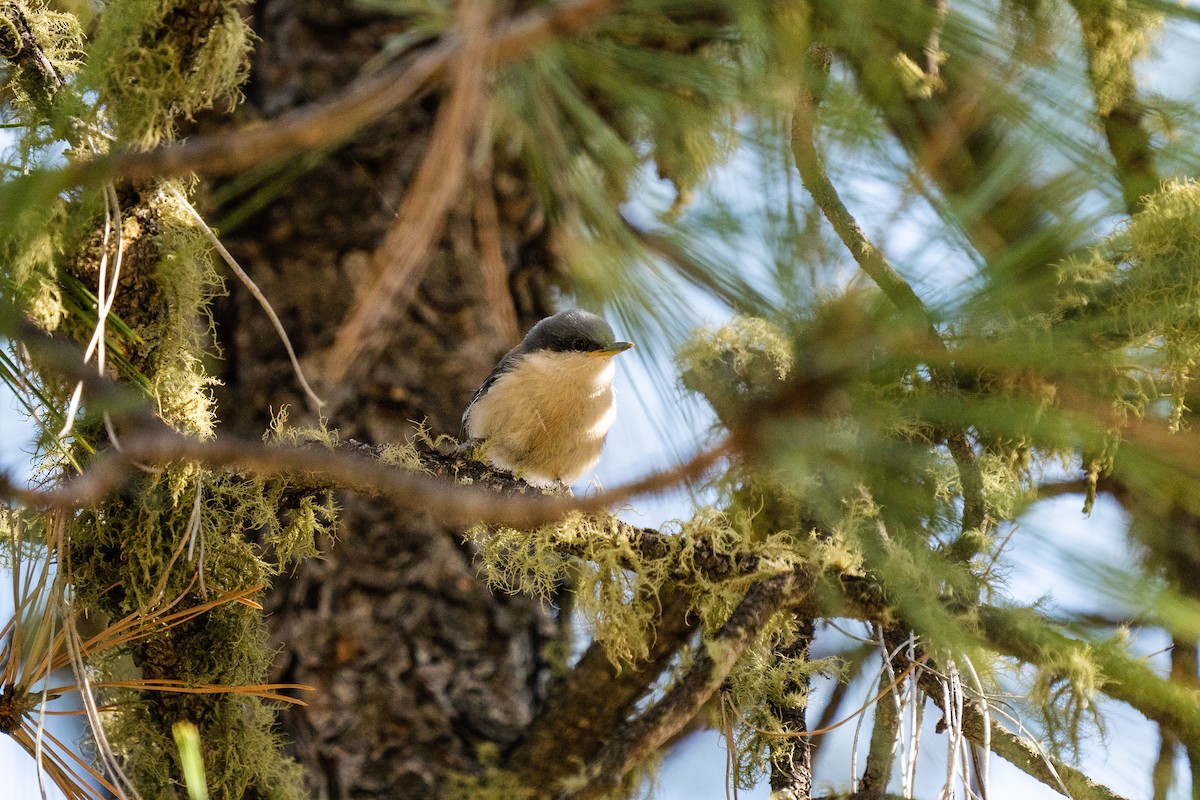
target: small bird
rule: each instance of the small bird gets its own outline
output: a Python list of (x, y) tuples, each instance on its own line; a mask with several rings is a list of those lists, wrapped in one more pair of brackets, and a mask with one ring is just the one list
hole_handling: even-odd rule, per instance
[(594, 467), (599, 459), (604, 440), (615, 418), (614, 381), (615, 367), (612, 357), (632, 347), (634, 343), (615, 340), (613, 330), (600, 316), (574, 308), (539, 321), (519, 344), (505, 355), (484, 382), (462, 415), (463, 431), (468, 438), (480, 442), (479, 456), (494, 467), (510, 471), (536, 486), (571, 485)]

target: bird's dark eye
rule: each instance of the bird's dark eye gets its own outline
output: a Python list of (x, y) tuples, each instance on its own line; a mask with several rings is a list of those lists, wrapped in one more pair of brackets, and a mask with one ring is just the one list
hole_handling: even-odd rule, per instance
[(582, 339), (576, 339), (571, 342), (571, 349), (578, 351), (586, 351), (590, 349), (588, 342)]

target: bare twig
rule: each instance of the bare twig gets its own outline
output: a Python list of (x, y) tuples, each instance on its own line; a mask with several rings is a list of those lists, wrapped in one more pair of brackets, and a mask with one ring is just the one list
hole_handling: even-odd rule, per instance
[[(1051, 757), (1024, 737), (1012, 733), (995, 721), (985, 728), (985, 717), (970, 703), (963, 706), (962, 733), (972, 742), (981, 746), (986, 742), (991, 750), (1030, 776), (1056, 791), (1066, 790), (1067, 795), (1075, 800), (1125, 800), (1109, 788), (1094, 781), (1084, 773), (1057, 759)], [(926, 671), (919, 680), (922, 692), (945, 712), (945, 702), (941, 683), (935, 674)]]
[(233, 467), (264, 476), (292, 475), (308, 484), (382, 494), (400, 507), (427, 513), (441, 521), (459, 523), (486, 522), (517, 527), (530, 527), (553, 521), (572, 511), (597, 512), (636, 496), (656, 493), (702, 474), (726, 452), (722, 446), (702, 453), (688, 463), (583, 499), (561, 496), (503, 496), (491, 490), (456, 484), (447, 480), (383, 465), (370, 459), (312, 448), (269, 447), (259, 443), (228, 438), (205, 441), (192, 440), (163, 426), (132, 432), (123, 443), (122, 452), (107, 451), (95, 459), (82, 474), (46, 491), (16, 487), (6, 476), (0, 475), (0, 493), (32, 507), (66, 509), (82, 508), (119, 489), (132, 473), (132, 464), (193, 461), (216, 467)]
[(259, 304), (274, 328), (286, 351), (297, 379), (306, 395), (314, 412), (318, 411), (325, 403), (314, 392), (307, 381), (286, 331), (270, 303), (257, 285), (244, 270), (220, 240), (216, 234), (181, 191), (173, 190), (176, 198), (183, 206), (225, 262)]

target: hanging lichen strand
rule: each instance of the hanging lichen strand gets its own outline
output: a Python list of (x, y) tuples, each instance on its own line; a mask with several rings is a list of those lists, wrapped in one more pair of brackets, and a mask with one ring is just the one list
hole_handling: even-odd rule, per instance
[[(110, 301), (101, 347), (110, 371), (143, 390), (158, 417), (185, 435), (208, 439), (214, 432), (213, 380), (203, 366), (212, 353), (210, 302), (222, 290), (207, 235), (194, 223), (182, 181), (110, 184), (22, 212), (31, 220), (3, 245), (14, 279), (3, 288), (38, 325), (85, 345), (97, 331), (97, 310)], [(58, 141), (68, 141), (67, 160), (86, 159), (110, 149), (149, 148), (176, 136), (179, 123), (201, 110), (234, 105), (248, 66), (250, 35), (234, 1), (111, 0), (98, 12), (84, 50), (78, 20), (33, 3), (17, 5), (57, 74), (15, 68), (10, 77), (28, 126), (18, 152), (27, 166), (52, 164)], [(315, 537), (331, 534), (335, 509), (330, 495), (294, 492), (286, 482), (269, 482), (178, 463), (143, 477), (123, 493), (75, 517), (68, 532), (74, 602), (98, 620), (181, 610), (268, 583), (270, 576), (291, 559), (312, 554)], [(212, 798), (301, 797), (299, 769), (276, 747), (273, 708), (254, 692), (168, 693), (123, 688), (100, 699), (113, 709), (103, 717), (110, 743), (143, 798), (176, 798), (183, 783), (171, 725), (186, 721), (198, 727)], [(153, 680), (182, 681), (185, 686), (262, 686), (273, 653), (264, 639), (261, 611), (253, 601), (220, 603), (207, 613), (105, 653), (100, 663), (88, 664), (98, 682)], [(106, 425), (85, 399), (66, 448), (55, 440), (63, 419), (49, 419), (42, 434), (44, 468), (73, 471), (106, 443)], [(29, 377), (55, 408), (66, 409), (74, 387), (30, 364)], [(272, 547), (270, 563), (246, 540), (252, 534)]]
[(89, 45), (87, 62), (82, 76), (86, 84), (97, 91), (119, 141), (131, 147), (149, 147), (174, 138), (179, 122), (204, 109), (231, 107), (239, 100), (239, 87), (248, 72), (251, 33), (238, 11), (240, 3), (227, 0), (195, 0), (186, 3), (167, 0), (119, 0), (107, 3)]

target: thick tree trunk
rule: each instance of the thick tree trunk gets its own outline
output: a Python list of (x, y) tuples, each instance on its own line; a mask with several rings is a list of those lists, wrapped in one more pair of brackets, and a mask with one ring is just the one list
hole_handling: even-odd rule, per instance
[[(433, 797), (450, 772), (474, 771), (479, 744), (509, 745), (530, 721), (547, 670), (540, 653), (552, 626), (547, 614), (527, 599), (495, 596), (481, 583), (458, 534), (418, 517), (402, 517), (386, 504), (345, 497), (338, 541), (321, 561), (309, 563), (277, 582), (270, 607), (272, 629), (282, 646), (276, 680), (313, 684), (308, 708), (283, 712), (284, 731), (308, 773), (315, 798)], [(512, 307), (499, 310), (484, 288), (474, 199), (468, 191), (454, 208), (417, 293), (391, 329), (390, 345), (374, 363), (354, 365), (350, 386), (337, 387), (344, 399), (328, 423), (344, 436), (378, 442), (403, 440), (423, 420), (433, 433), (457, 433), (459, 416), (474, 389), (518, 333), (513, 317), (524, 327), (547, 312), (549, 272), (546, 236), (523, 181), (510, 171), (495, 180), (468, 178), (468, 189), (504, 187), (495, 194)], [(315, 368), (349, 307), (366, 266), (395, 215), (425, 149), (438, 100), (429, 96), (363, 132), (290, 185), (285, 192), (225, 239), (274, 305), (305, 363)], [(268, 118), (348, 84), (387, 38), (403, 28), (398, 18), (368, 15), (352, 2), (261, 0), (254, 6), (257, 47), (247, 105)], [(293, 422), (312, 420), (269, 323), (245, 291), (235, 286), (218, 323), (226, 358), (220, 410), (223, 426), (251, 436), (262, 432), (272, 410), (291, 403)]]

